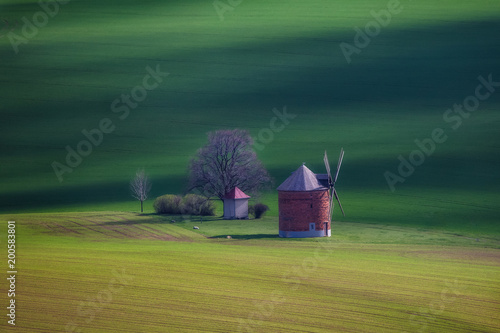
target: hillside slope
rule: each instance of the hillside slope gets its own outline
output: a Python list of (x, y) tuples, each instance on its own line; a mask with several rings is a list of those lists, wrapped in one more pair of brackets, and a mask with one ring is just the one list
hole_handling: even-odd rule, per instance
[[(137, 206), (129, 201), (128, 181), (141, 166), (153, 177), (153, 196), (184, 191), (189, 160), (206, 139), (206, 132), (222, 128), (245, 128), (255, 137), (257, 152), (278, 185), (304, 161), (314, 172), (324, 172), (322, 153), (327, 148), (333, 164), (341, 146), (346, 152), (338, 188), (350, 221), (403, 224), (500, 230), (497, 222), (500, 214), (498, 165), (500, 161), (498, 128), (500, 99), (495, 82), (479, 91), (492, 93), (480, 100), (476, 111), (446, 112), (456, 104), (473, 103), (477, 88), (485, 80), (500, 81), (500, 44), (496, 35), (500, 28), (500, 3), (484, 0), (467, 3), (452, 1), (402, 1), (386, 23), (373, 33), (365, 47), (357, 29), (372, 25), (388, 6), (388, 1), (245, 1), (219, 16), (211, 1), (131, 1), (109, 2), (76, 0), (59, 6), (57, 13), (33, 31), (22, 27), (42, 10), (36, 1), (1, 2), (1, 17), (11, 24), (2, 26), (0, 41), (0, 112), (2, 119), (0, 126), (0, 212), (80, 210), (135, 210)], [(341, 48), (342, 42), (358, 48), (348, 62)], [(275, 191), (265, 197), (272, 209), (271, 214), (277, 214)], [(390, 186), (387, 180), (387, 171), (401, 178)], [(279, 130), (271, 131), (270, 123), (277, 113)], [(80, 159), (69, 152), (81, 150)], [(415, 166), (400, 165), (413, 159)], [(438, 142), (432, 138), (438, 129)]]

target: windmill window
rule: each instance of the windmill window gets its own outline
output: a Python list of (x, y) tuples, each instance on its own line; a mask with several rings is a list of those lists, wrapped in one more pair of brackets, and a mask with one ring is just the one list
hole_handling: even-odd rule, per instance
[(310, 231), (315, 231), (315, 223), (310, 223), (309, 225)]
[(313, 204), (311, 202), (310, 207), (311, 208), (313, 208)]

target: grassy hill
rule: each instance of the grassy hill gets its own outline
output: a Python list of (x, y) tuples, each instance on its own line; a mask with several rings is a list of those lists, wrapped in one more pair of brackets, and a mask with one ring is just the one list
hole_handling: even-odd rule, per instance
[[(348, 217), (337, 219), (360, 222), (405, 224), (499, 232), (499, 156), (498, 133), (500, 96), (495, 91), (456, 129), (442, 118), (446, 111), (473, 94), (481, 76), (500, 82), (500, 46), (495, 35), (500, 27), (500, 3), (485, 0), (466, 3), (451, 1), (401, 1), (400, 10), (348, 64), (340, 47), (341, 42), (355, 45), (356, 27), (363, 28), (375, 19), (370, 12), (387, 9), (388, 1), (244, 1), (219, 17), (211, 1), (129, 1), (111, 2), (75, 0), (59, 5), (58, 12), (14, 50), (7, 31), (23, 36), (24, 17), (30, 22), (41, 9), (36, 1), (1, 1), (1, 16), (11, 24), (1, 30), (0, 45), (1, 121), (0, 125), (1, 165), (0, 211), (8, 213), (46, 211), (137, 210), (137, 205), (129, 200), (128, 181), (141, 166), (153, 177), (153, 196), (184, 191), (189, 160), (206, 139), (206, 132), (222, 128), (245, 128), (259, 143), (267, 142), (258, 154), (275, 179), (276, 186), (304, 161), (314, 172), (324, 172), (321, 155), (326, 148), (334, 165), (340, 146), (347, 150), (338, 186)], [(448, 138), (392, 192), (383, 173), (398, 173), (399, 155), (407, 159), (417, 147), (414, 141), (430, 138), (435, 128), (442, 128)], [(81, 131), (98, 128), (102, 118), (111, 120), (114, 131), (103, 135), (102, 142), (59, 182), (51, 165), (55, 161), (65, 165), (66, 145), (74, 149), (85, 137)], [(170, 73), (122, 118), (124, 112), (113, 112), (113, 102), (142, 84), (148, 68)], [(271, 139), (262, 135), (274, 116), (273, 109), (284, 110), (296, 117)], [(263, 198), (277, 215), (275, 191)]]
[[(356, 223), (338, 223), (331, 238), (291, 240), (278, 238), (276, 234), (277, 220), (271, 217), (258, 221), (190, 220), (171, 223), (171, 217), (146, 216), (133, 213), (90, 212), (0, 215), (1, 220), (16, 220), (17, 258), (16, 300), (17, 312), (16, 329), (22, 332), (257, 332), (334, 332), (345, 331), (368, 332), (495, 332), (499, 330), (499, 238), (482, 237), (478, 239), (442, 231), (422, 232), (410, 227), (385, 227)], [(5, 240), (7, 227), (1, 227), (0, 237)], [(6, 321), (1, 321), (0, 327), (8, 328)], [(198, 224), (199, 230), (191, 229)]]

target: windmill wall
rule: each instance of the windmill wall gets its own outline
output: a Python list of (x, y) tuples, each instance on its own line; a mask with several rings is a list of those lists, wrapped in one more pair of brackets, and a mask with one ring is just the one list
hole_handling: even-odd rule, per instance
[(278, 191), (279, 209), (279, 237), (322, 237), (331, 235), (329, 220), (329, 194), (327, 188), (326, 190), (304, 191)]

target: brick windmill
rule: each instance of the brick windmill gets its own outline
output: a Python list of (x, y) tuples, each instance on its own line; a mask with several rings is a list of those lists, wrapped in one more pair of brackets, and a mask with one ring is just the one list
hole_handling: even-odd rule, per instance
[(279, 237), (286, 237), (299, 238), (308, 237), (327, 237), (331, 236), (331, 222), (333, 210), (333, 199), (335, 196), (343, 215), (345, 215), (335, 188), (335, 183), (337, 180), (344, 153), (343, 149), (341, 149), (339, 160), (335, 177), (332, 176), (326, 150), (324, 157), (325, 167), (328, 174), (315, 174), (304, 165), (300, 167), (277, 188), (278, 192), (279, 206)]

